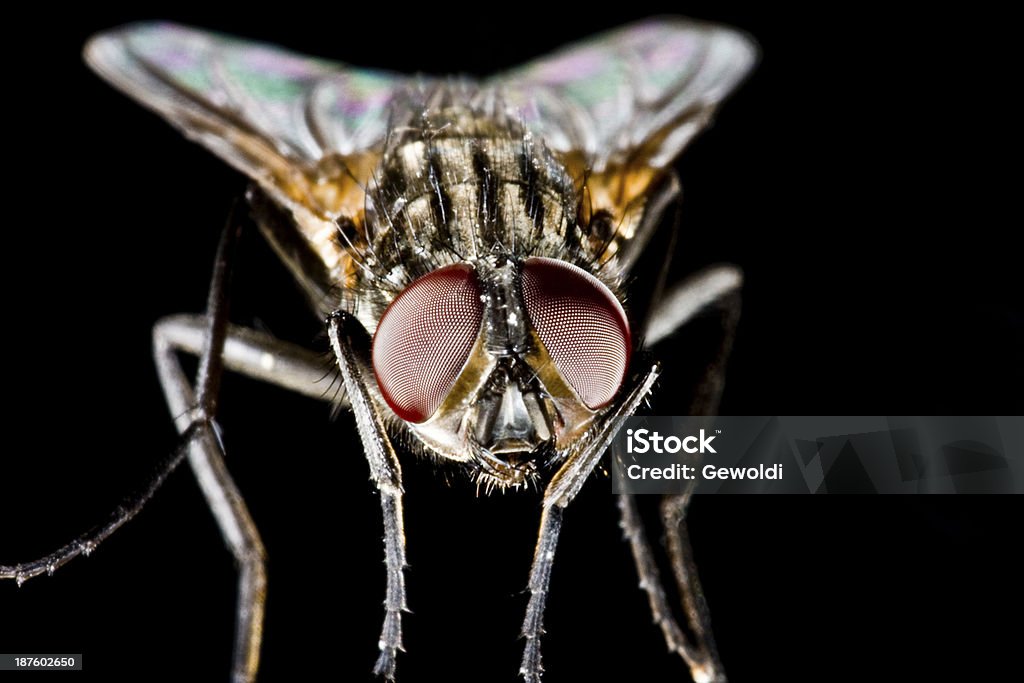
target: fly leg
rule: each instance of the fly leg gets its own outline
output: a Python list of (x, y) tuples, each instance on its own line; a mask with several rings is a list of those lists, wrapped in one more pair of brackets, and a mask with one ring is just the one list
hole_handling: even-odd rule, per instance
[(737, 267), (730, 265), (715, 265), (706, 268), (692, 275), (673, 287), (661, 297), (652, 313), (646, 332), (645, 339), (647, 346), (652, 347), (665, 340), (704, 309), (713, 305), (722, 308), (724, 314), (723, 327), (723, 360), (727, 358), (740, 312), (739, 294), (743, 279), (742, 273)]
[(154, 353), (159, 377), (171, 414), (180, 433), (187, 436), (187, 457), (206, 500), (217, 522), (226, 543), (239, 565), (238, 606), (232, 676), (234, 683), (250, 683), (255, 680), (259, 662), (266, 584), (265, 551), (257, 529), (243, 499), (225, 465), (222, 447), (214, 427), (219, 387), (224, 367), (223, 353), (227, 334), (227, 293), (232, 258), (240, 227), (232, 222), (227, 226), (218, 248), (208, 300), (203, 347), (194, 387), (185, 375), (173, 347), (161, 333), (159, 325), (154, 332)]
[(726, 679), (714, 643), (710, 622), (710, 613), (701, 588), (696, 566), (693, 560), (685, 524), (685, 512), (691, 496), (687, 493), (677, 496), (665, 496), (661, 507), (662, 521), (666, 530), (666, 542), (674, 577), (678, 585), (685, 615), (693, 636), (692, 642), (684, 633), (672, 612), (652, 550), (647, 538), (633, 495), (621, 494), (618, 501), (621, 517), (620, 525), (632, 552), (640, 580), (639, 586), (647, 595), (654, 622), (660, 629), (670, 651), (679, 655), (689, 667), (693, 680), (697, 683), (723, 683)]
[[(240, 566), (238, 617), (233, 672), (234, 681), (253, 681), (257, 672), (266, 588), (265, 552), (257, 530), (241, 496), (225, 467), (221, 445), (211, 425), (216, 403), (200, 403), (179, 365), (177, 353), (187, 353), (207, 358), (215, 343), (221, 347), (220, 361), (208, 370), (219, 373), (226, 369), (311, 397), (344, 405), (344, 398), (329, 391), (323, 381), (328, 372), (322, 354), (275, 338), (267, 333), (227, 323), (226, 312), (211, 304), (208, 316), (183, 314), (160, 319), (153, 329), (154, 349), (161, 382), (172, 414), (186, 441), (182, 454), (186, 453), (227, 544)], [(215, 278), (210, 297), (226, 285)], [(213, 325), (221, 326), (221, 333), (212, 329)], [(197, 392), (202, 396), (201, 385), (197, 381)], [(201, 360), (200, 378), (205, 363)]]
[(355, 417), (357, 427), (369, 466), (372, 480), (380, 493), (384, 526), (385, 561), (387, 569), (385, 616), (379, 641), (380, 652), (373, 673), (394, 681), (397, 651), (402, 650), (402, 612), (407, 611), (404, 572), (406, 561), (402, 498), (401, 467), (385, 426), (383, 418), (371, 394), (372, 368), (368, 359), (369, 337), (362, 325), (352, 315), (339, 310), (328, 317), (328, 333), (344, 382), (348, 400)]
[[(177, 315), (162, 319), (153, 328), (153, 343), (161, 383), (182, 438), (182, 446), (160, 463), (147, 485), (125, 499), (104, 522), (43, 558), (11, 566), (0, 565), (0, 579), (13, 579), (20, 583), (44, 573), (49, 574), (80, 555), (88, 555), (113, 533), (137, 514), (187, 456), (228, 544), (241, 567), (234, 673), (235, 681), (251, 681), (256, 673), (266, 579), (263, 564), (263, 549), (256, 530), (240, 496), (224, 466), (222, 449), (212, 426), (218, 377), (224, 368), (315, 398), (345, 406), (344, 397), (329, 391), (323, 382), (327, 372), (322, 354), (277, 339), (265, 333), (226, 323), (226, 311), (219, 301), (226, 287), (228, 243), (218, 251), (218, 272), (211, 287), (211, 315)], [(182, 371), (176, 354), (187, 353), (205, 358), (195, 393)], [(211, 354), (220, 354), (221, 362), (214, 361)], [(197, 402), (196, 392), (206, 397)]]
[[(205, 402), (200, 381), (194, 393), (177, 359), (180, 352), (201, 355), (200, 379), (204, 372), (230, 370), (321, 400), (335, 400), (322, 381), (327, 373), (322, 355), (248, 328), (227, 324), (225, 314), (211, 306), (211, 315), (176, 315), (159, 320), (153, 331), (154, 349), (160, 381), (177, 428), (186, 436), (189, 461), (228, 546), (240, 567), (237, 627), (232, 678), (239, 683), (254, 680), (258, 666), (266, 587), (265, 552), (257, 530), (244, 502), (225, 465), (222, 448), (213, 427), (215, 396), (207, 389)], [(213, 365), (208, 359), (215, 343), (220, 346), (219, 361)], [(211, 330), (217, 324), (222, 331)]]
[(147, 485), (127, 498), (111, 513), (106, 521), (83, 534), (43, 558), (10, 566), (0, 565), (0, 579), (14, 579), (19, 587), (27, 580), (45, 573), (51, 575), (60, 567), (81, 555), (89, 555), (105, 540), (139, 513), (171, 474), (185, 458), (186, 449), (183, 444), (169, 457), (159, 464)]
[[(223, 353), (224, 368), (318, 399), (332, 401), (340, 407), (345, 407), (344, 397), (324, 389), (325, 371), (322, 354), (277, 339), (263, 332), (228, 324)], [(141, 511), (168, 477), (185, 458), (190, 434), (185, 434), (183, 440), (184, 445), (159, 464), (147, 485), (126, 498), (104, 522), (43, 558), (11, 566), (0, 565), (0, 579), (13, 579), (20, 583), (44, 573), (50, 574), (79, 555), (90, 554), (102, 542)], [(208, 323), (206, 316), (183, 314), (163, 318), (154, 327), (154, 346), (162, 356), (178, 352), (201, 355), (206, 343)]]
[[(683, 658), (697, 683), (726, 681), (717, 653), (710, 624), (710, 614), (700, 583), (685, 524), (685, 517), (692, 491), (681, 494), (665, 496), (660, 509), (667, 551), (692, 639), (688, 639), (676, 620), (668, 601), (657, 565), (632, 495), (620, 495), (619, 502), (622, 529), (631, 549), (640, 579), (640, 587), (647, 595), (654, 621), (662, 631), (668, 648)], [(724, 380), (724, 370), (731, 348), (740, 311), (739, 289), (743, 279), (739, 270), (731, 266), (713, 266), (687, 279), (664, 297), (653, 314), (646, 338), (651, 345), (663, 340), (705, 308), (715, 305), (722, 309), (722, 331), (715, 354), (707, 366), (690, 410), (690, 415), (712, 415), (716, 413)]]
[(579, 492), (618, 431), (624, 418), (634, 413), (649, 393), (660, 371), (657, 364), (648, 370), (633, 387), (614, 413), (605, 417), (566, 454), (565, 461), (546, 488), (543, 500), (540, 526), (528, 583), (529, 599), (521, 633), (525, 641), (524, 653), (519, 672), (527, 683), (539, 683), (543, 670), (539, 638), (543, 633), (543, 618), (550, 581), (550, 575), (561, 527), (562, 513)]
[[(323, 354), (276, 338), (269, 334), (243, 326), (228, 324), (223, 351), (223, 361), (225, 369), (316, 399), (333, 402), (340, 407), (346, 407), (343, 388), (336, 394), (324, 380), (331, 374)], [(166, 317), (158, 321), (153, 330), (154, 344), (161, 352), (170, 351), (200, 356), (206, 343), (208, 322), (205, 315), (179, 314)]]

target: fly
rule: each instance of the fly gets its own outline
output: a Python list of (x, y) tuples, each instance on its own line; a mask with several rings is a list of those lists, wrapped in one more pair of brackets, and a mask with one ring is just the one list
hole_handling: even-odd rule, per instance
[[(314, 312), (323, 317), (344, 389), (342, 397), (324, 396), (320, 355), (227, 322), (226, 287), (236, 231), (229, 225), (219, 247), (206, 315), (165, 318), (153, 331), (158, 373), (183, 444), (148, 487), (99, 527), (42, 560), (0, 568), (0, 577), (24, 581), (90, 551), (137, 512), (174, 468), (187, 458), (240, 569), (237, 637), (232, 680), (250, 682), (257, 676), (266, 586), (263, 542), (226, 467), (214, 425), (219, 379), (225, 368), (351, 408), (383, 512), (387, 591), (375, 673), (393, 681), (406, 607), (402, 467), (409, 454), (461, 470), (481, 491), (543, 487), (544, 495), (522, 635), (526, 643), (519, 674), (529, 683), (540, 681), (542, 620), (562, 515), (596, 467), (623, 420), (643, 405), (660, 372), (642, 347), (653, 347), (709, 304), (722, 306), (732, 322), (741, 277), (731, 266), (709, 268), (665, 293), (658, 288), (647, 313), (626, 306), (626, 288), (641, 253), (680, 191), (670, 165), (757, 60), (753, 42), (730, 28), (665, 17), (617, 29), (489, 79), (414, 77), (356, 68), (177, 25), (139, 24), (99, 34), (85, 47), (86, 62), (102, 76), (252, 179), (247, 197), (261, 231), (303, 288)], [(662, 506), (669, 555), (683, 601), (688, 637), (671, 612), (631, 497), (620, 497), (622, 523), (655, 617), (671, 649), (683, 657), (696, 681), (724, 680), (682, 525), (689, 496), (669, 498)], [(732, 328), (724, 330), (718, 361), (708, 368), (702, 413), (714, 412)], [(200, 356), (197, 378), (189, 382), (178, 363), (179, 352)]]

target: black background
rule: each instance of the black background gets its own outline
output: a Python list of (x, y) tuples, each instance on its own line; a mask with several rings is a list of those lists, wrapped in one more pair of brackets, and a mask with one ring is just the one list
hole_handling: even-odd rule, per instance
[[(763, 63), (678, 165), (686, 194), (676, 273), (719, 260), (741, 264), (747, 274), (743, 317), (722, 409), (726, 414), (1020, 414), (1022, 312), (1017, 261), (1005, 235), (1012, 223), (991, 206), (1000, 191), (983, 180), (986, 154), (1001, 154), (988, 112), (997, 107), (972, 85), (986, 17), (956, 16), (942, 22), (858, 8), (819, 14), (744, 11), (715, 3), (694, 3), (673, 10), (742, 27), (761, 42)], [(356, 64), (409, 71), (486, 73), (653, 10), (633, 2), (611, 14), (578, 4), (562, 19), (549, 8), (494, 4), (465, 13), (432, 3), (412, 11), (393, 6), (278, 7), (268, 13), (217, 17), (168, 9), (136, 14), (37, 18), (7, 28), (30, 39), (31, 50), (7, 40), (5, 282), (5, 445), (0, 461), (0, 563), (39, 557), (100, 520), (176, 443), (149, 358), (150, 326), (163, 314), (201, 310), (217, 233), (244, 182), (218, 160), (101, 82), (82, 65), (78, 50), (90, 33), (128, 20), (163, 17), (266, 40)], [(934, 679), (999, 680), (1022, 605), (1019, 498), (702, 497), (692, 506), (693, 539), (724, 663), (733, 680)], [(262, 680), (367, 678), (375, 655), (383, 594), (379, 510), (349, 416), (330, 422), (326, 406), (233, 377), (225, 383), (221, 415), (231, 466), (269, 548), (270, 584)], [(0, 585), (0, 652), (84, 652), (89, 680), (227, 679), (234, 618), (234, 568), (193, 480), (182, 470), (140, 516), (88, 558), (22, 586)], [(477, 498), (472, 488), (408, 461), (409, 606), (400, 680), (514, 680), (521, 649), (517, 636), (538, 511), (535, 494)], [(554, 574), (545, 645), (546, 680), (686, 680), (682, 663), (666, 655), (620, 538), (608, 480), (596, 480), (569, 510)], [(327, 351), (320, 326), (266, 248), (252, 235), (238, 271), (233, 317)], [(683, 336), (662, 352), (669, 368), (652, 409), (670, 415), (686, 405), (687, 383), (701, 356)]]

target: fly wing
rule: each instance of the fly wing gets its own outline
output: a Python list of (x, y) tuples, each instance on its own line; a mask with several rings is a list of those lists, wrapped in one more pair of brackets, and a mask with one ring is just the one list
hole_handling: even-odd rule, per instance
[[(363, 227), (364, 189), (381, 151), (387, 131), (390, 103), (418, 81), (387, 72), (363, 70), (335, 62), (302, 56), (280, 48), (167, 23), (141, 23), (93, 36), (84, 50), (87, 63), (112, 84), (164, 118), (260, 184), (265, 193), (292, 215), (304, 246), (284, 243), (285, 235), (272, 235), (275, 247), (314, 297), (333, 284), (342, 283), (358, 265), (351, 256), (365, 240)], [(313, 284), (308, 271), (309, 256), (322, 263), (324, 272)]]
[(493, 80), (511, 107), (518, 110), (526, 125), (543, 138), (549, 148), (560, 153), (578, 179), (586, 178), (585, 214), (604, 211), (611, 216), (617, 230), (603, 253), (608, 259), (633, 238), (647, 194), (666, 168), (698, 132), (708, 124), (717, 105), (736, 87), (758, 59), (755, 42), (741, 33), (725, 27), (679, 18), (654, 18), (602, 34), (525, 65)]
[(540, 134), (550, 148), (565, 153), (582, 153), (590, 169), (597, 173), (640, 157), (644, 163), (659, 169), (672, 162), (690, 140), (707, 123), (716, 106), (733, 90), (756, 62), (757, 50), (751, 39), (733, 29), (679, 18), (655, 18), (601, 34), (499, 76), (496, 83), (504, 84), (508, 101), (522, 112), (524, 122)]
[[(428, 92), (430, 84), (423, 80), (306, 57), (275, 47), (166, 23), (134, 24), (96, 36), (86, 45), (85, 60), (111, 83), (160, 115), (258, 182), (268, 196), (290, 213), (307, 248), (326, 271), (317, 283), (302, 282), (316, 296), (333, 283), (346, 284), (361, 265), (357, 256), (365, 247), (365, 188), (384, 146), (392, 103), (413, 91)], [(750, 40), (730, 29), (677, 19), (646, 21), (591, 39), (488, 81), (481, 90), (501, 93), (507, 105), (562, 158), (578, 180), (586, 179), (585, 221), (600, 211), (612, 218), (616, 231), (599, 246), (603, 261), (611, 258), (634, 242), (634, 252), (644, 239), (634, 240), (649, 189), (665, 167), (708, 120), (714, 108), (753, 65), (757, 51)], [(301, 281), (308, 278), (307, 259), (273, 236), (278, 250)]]
[(277, 47), (238, 39), (167, 23), (142, 23), (95, 35), (85, 47), (86, 63), (115, 86), (160, 115), (262, 185), (271, 194), (303, 199), (304, 184), (327, 156), (357, 157), (380, 146), (386, 133), (388, 104), (411, 80), (388, 72), (361, 70), (335, 62), (302, 56)]

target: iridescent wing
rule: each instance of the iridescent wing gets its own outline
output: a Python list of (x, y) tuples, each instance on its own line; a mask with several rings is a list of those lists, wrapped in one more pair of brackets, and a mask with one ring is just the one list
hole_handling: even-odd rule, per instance
[[(408, 90), (422, 87), (422, 80), (384, 72), (359, 69), (344, 64), (302, 56), (274, 46), (247, 41), (167, 23), (141, 23), (98, 34), (85, 47), (85, 58), (90, 66), (119, 89), (154, 111), (254, 180), (293, 220), (262, 220), (274, 246), (317, 305), (324, 303), (326, 291), (335, 284), (347, 282), (358, 264), (346, 247), (358, 250), (367, 242), (363, 226), (365, 185), (377, 163), (387, 133), (390, 103)], [(296, 226), (300, 244), (294, 239)]]
[(379, 147), (386, 134), (388, 105), (394, 96), (410, 84), (410, 78), (389, 73), (357, 69), (343, 64), (298, 55), (283, 49), (166, 23), (147, 23), (128, 26), (95, 36), (84, 49), (87, 63), (115, 86), (165, 118), (263, 186), (275, 199), (301, 201), (327, 216), (336, 212), (326, 193), (312, 186), (321, 181), (326, 158), (339, 157), (350, 162)]
[[(300, 235), (327, 271), (325, 281), (346, 282), (356, 264), (344, 247), (362, 248), (365, 187), (379, 159), (388, 133), (392, 104), (399, 98), (426, 103), (430, 81), (296, 55), (284, 49), (165, 23), (135, 24), (95, 36), (85, 48), (86, 61), (109, 82), (165, 118), (253, 179), (295, 219)], [(602, 35), (476, 85), (464, 80), (461, 87), (481, 101), (498, 92), (506, 106), (563, 158), (575, 178), (585, 179), (589, 211), (604, 210), (616, 221), (616, 231), (606, 251), (609, 258), (634, 236), (646, 194), (663, 169), (708, 120), (714, 108), (753, 65), (757, 51), (749, 39), (729, 29), (678, 19), (654, 19)], [(303, 268), (283, 254), (302, 281)], [(339, 218), (352, 229), (338, 231)]]
[(522, 112), (525, 123), (543, 137), (549, 148), (565, 153), (582, 154), (590, 170), (599, 173), (640, 156), (646, 164), (660, 169), (673, 161), (695, 134), (707, 124), (715, 107), (730, 93), (756, 62), (757, 50), (751, 39), (732, 29), (678, 18), (659, 18), (647, 20), (591, 38), (493, 78), (491, 82), (505, 90), (507, 101)]
[[(279, 48), (165, 23), (132, 25), (96, 36), (86, 45), (85, 58), (94, 69), (120, 89), (157, 112), (272, 192), (292, 197), (316, 190), (301, 187), (304, 180), (330, 156), (353, 160), (381, 146), (387, 133), (390, 102), (422, 80), (303, 56)], [(601, 175), (626, 166), (664, 168), (709, 120), (714, 109), (753, 66), (757, 52), (752, 40), (731, 29), (677, 18), (651, 19), (589, 39), (483, 82), (501, 92), (506, 102), (550, 148), (578, 161), (588, 172)]]
[(695, 135), (708, 124), (717, 105), (736, 87), (757, 61), (757, 47), (749, 37), (725, 27), (678, 18), (654, 18), (593, 37), (494, 78), (489, 82), (501, 90), (508, 104), (518, 110), (526, 125), (563, 157), (575, 177), (586, 178), (586, 200), (583, 220), (601, 210), (611, 216), (617, 230), (604, 255), (608, 259), (633, 237), (652, 185)]

